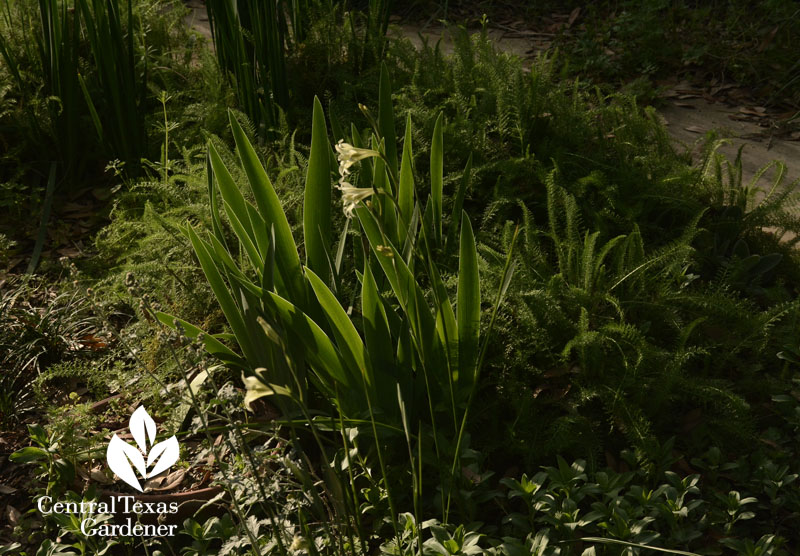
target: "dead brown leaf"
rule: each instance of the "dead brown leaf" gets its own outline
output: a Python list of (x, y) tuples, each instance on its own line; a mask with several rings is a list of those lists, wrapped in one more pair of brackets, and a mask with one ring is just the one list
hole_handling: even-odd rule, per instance
[(92, 334), (83, 336), (78, 341), (84, 346), (94, 351), (99, 351), (104, 349), (108, 346), (105, 338), (99, 337)]
[(776, 27), (772, 29), (768, 35), (764, 39), (758, 47), (757, 52), (763, 52), (772, 41), (778, 31), (780, 26), (776, 26)]
[(65, 257), (74, 258), (79, 257), (82, 253), (77, 249), (70, 247), (66, 248), (62, 248), (57, 250), (60, 255)]
[(769, 439), (765, 438), (759, 438), (759, 441), (775, 449), (781, 449), (781, 446), (775, 442)]
[(4, 484), (0, 484), (0, 494), (9, 495), (7, 494), (12, 494), (17, 491), (17, 489), (13, 487), (8, 486)]
[(60, 206), (61, 211), (66, 213), (77, 212), (82, 212), (88, 210), (90, 207), (84, 204), (72, 202), (68, 202)]
[(13, 506), (9, 504), (6, 508), (5, 515), (8, 523), (13, 527), (14, 527), (18, 524), (21, 517), (21, 513)]
[(739, 113), (757, 117), (761, 118), (762, 117), (766, 117), (766, 107), (754, 107), (750, 108), (741, 106), (739, 108)]
[(94, 468), (89, 472), (89, 476), (92, 481), (97, 482), (103, 484), (111, 484), (114, 482), (113, 479), (109, 478), (102, 467), (99, 466)]
[(580, 7), (575, 7), (572, 11), (569, 16), (568, 22), (567, 23), (567, 27), (571, 27), (580, 15), (581, 9)]
[(705, 130), (698, 126), (689, 126), (684, 128), (687, 131), (694, 133), (702, 134), (705, 133)]
[(711, 96), (716, 96), (717, 94), (733, 87), (735, 85), (729, 84), (725, 84), (727, 85), (722, 85), (717, 87), (713, 87), (710, 91)]
[(158, 492), (169, 491), (178, 487), (183, 481), (186, 476), (186, 469), (179, 469), (166, 475), (162, 475), (148, 480), (145, 484), (145, 489)]

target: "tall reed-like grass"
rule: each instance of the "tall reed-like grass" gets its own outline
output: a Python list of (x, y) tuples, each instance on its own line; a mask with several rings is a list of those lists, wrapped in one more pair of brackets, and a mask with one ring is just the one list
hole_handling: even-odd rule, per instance
[[(55, 0), (39, 0), (37, 12), (28, 8), (22, 3), (16, 6), (9, 2), (4, 3), (0, 33), (0, 52), (13, 78), (32, 130), (33, 140), (40, 144), (48, 143), (48, 136), (52, 136), (57, 157), (63, 166), (59, 173), (79, 172), (81, 168), (78, 139), (81, 135), (80, 114), (86, 112), (79, 85), (79, 52), (81, 25), (81, 14), (66, 2)], [(40, 94), (47, 99), (46, 111), (52, 124), (51, 129), (47, 129), (47, 122), (42, 121), (35, 111), (37, 98)]]
[[(206, 5), (218, 61), (222, 69), (228, 73), (242, 110), (254, 124), (261, 137), (278, 124), (280, 111), (290, 111), (293, 93), (287, 73), (287, 59), (300, 49), (314, 26), (321, 26), (347, 37), (346, 56), (352, 62), (356, 72), (368, 67), (374, 67), (383, 59), (390, 4), (389, 0), (370, 0), (364, 12), (352, 9), (347, 13), (342, 4), (324, 0), (268, 0), (261, 2), (253, 2), (234, 0), (207, 0)], [(338, 57), (343, 53), (328, 53), (328, 57)], [(314, 90), (313, 94), (322, 95), (325, 90)]]
[(38, 5), (28, 2), (4, 3), (0, 28), (0, 53), (12, 76), (16, 94), (20, 99), (31, 136), (27, 138), (39, 147), (40, 152), (55, 151), (51, 156), (59, 163), (58, 174), (60, 178), (84, 177), (90, 163), (100, 153), (103, 158), (120, 160), (136, 168), (147, 151), (146, 123), (142, 115), (146, 103), (148, 74), (146, 46), (136, 14), (135, 0), (39, 0)]
[[(307, 18), (304, 2), (291, 2), (287, 12), (283, 1), (241, 2), (234, 0), (207, 0), (206, 6), (218, 60), (221, 67), (229, 73), (241, 108), (253, 122), (261, 135), (277, 122), (279, 107), (287, 109), (289, 94), (286, 72), (285, 55), (287, 43), (295, 42), (302, 37)], [(288, 33), (289, 21), (292, 26), (292, 36)]]
[(138, 24), (133, 12), (133, 1), (121, 2), (117, 0), (75, 0), (76, 8), (81, 12), (84, 23), (84, 33), (88, 40), (95, 69), (93, 73), (94, 85), (91, 91), (82, 75), (78, 76), (88, 109), (97, 132), (100, 145), (109, 145), (114, 156), (128, 163), (137, 164), (146, 152), (147, 134), (141, 113), (147, 93), (147, 57), (143, 55), (146, 45), (138, 44), (139, 39), (134, 37), (138, 30)]

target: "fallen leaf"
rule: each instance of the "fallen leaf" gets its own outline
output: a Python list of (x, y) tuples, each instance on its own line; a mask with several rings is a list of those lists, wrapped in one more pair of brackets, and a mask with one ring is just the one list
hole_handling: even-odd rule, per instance
[(565, 367), (557, 367), (557, 368), (549, 370), (543, 373), (543, 378), (554, 378), (562, 376), (574, 371)]
[(178, 487), (183, 481), (186, 475), (186, 469), (179, 469), (168, 474), (153, 478), (145, 482), (145, 489), (158, 492), (169, 491)]
[(11, 494), (17, 491), (17, 489), (3, 484), (0, 484), (0, 494), (4, 494), (6, 495)]
[(18, 524), (21, 517), (21, 514), (16, 508), (9, 504), (7, 505), (5, 514), (8, 522), (12, 527), (16, 526)]
[(710, 93), (712, 96), (716, 95), (721, 92), (731, 88), (735, 85), (729, 84), (725, 84), (727, 85), (722, 85), (717, 87), (713, 87), (710, 91)]
[(25, 261), (24, 260), (23, 258), (16, 257), (11, 259), (10, 259), (8, 263), (7, 269), (10, 270), (17, 266), (19, 264)]
[(78, 257), (82, 254), (79, 250), (69, 247), (71, 248), (61, 248), (56, 251), (62, 256), (72, 258)]
[(568, 28), (569, 26), (570, 28), (580, 15), (581, 9), (580, 7), (575, 7), (572, 11), (569, 16), (569, 18), (567, 24)]
[(771, 43), (779, 29), (780, 26), (775, 26), (770, 32), (764, 39), (758, 47), (757, 52), (763, 52), (766, 48)]
[(739, 109), (739, 113), (740, 113), (757, 117), (764, 117), (766, 116), (765, 112), (767, 110), (763, 107), (758, 107), (748, 108), (740, 105)]
[(114, 481), (110, 478), (108, 476), (102, 467), (95, 467), (90, 471), (89, 476), (93, 481), (103, 484), (112, 484)]
[(685, 130), (693, 133), (697, 133), (701, 134), (705, 133), (705, 130), (698, 126), (689, 126), (684, 128)]
[(696, 109), (696, 106), (692, 104), (688, 103), (680, 102), (673, 102), (673, 105), (677, 107), (685, 108), (690, 109)]
[(462, 467), (462, 474), (469, 480), (474, 484), (478, 484), (481, 479), (480, 475), (474, 472), (466, 467)]
[(91, 190), (92, 194), (95, 198), (99, 200), (104, 201), (110, 198), (114, 193), (114, 189), (106, 187), (102, 188), (98, 187)]
[(759, 438), (759, 441), (775, 449), (781, 449), (781, 446), (775, 442), (769, 439), (763, 438)]
[(75, 212), (82, 212), (90, 208), (88, 205), (73, 202), (69, 202), (60, 206), (61, 211), (66, 213)]
[(99, 351), (107, 347), (107, 344), (104, 338), (95, 336), (91, 334), (83, 336), (78, 341), (84, 346), (94, 351)]

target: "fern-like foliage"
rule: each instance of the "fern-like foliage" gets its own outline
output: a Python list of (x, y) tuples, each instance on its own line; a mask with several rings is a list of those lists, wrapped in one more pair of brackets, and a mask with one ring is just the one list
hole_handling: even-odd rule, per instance
[[(718, 151), (724, 140), (711, 140), (707, 145), (702, 164), (702, 170), (694, 187), (698, 197), (708, 208), (703, 220), (705, 231), (698, 241), (698, 261), (700, 270), (704, 276), (713, 277), (720, 283), (740, 293), (763, 299), (782, 273), (790, 273), (786, 278), (788, 284), (798, 280), (797, 264), (788, 261), (797, 258), (796, 248), (800, 240), (800, 195), (798, 191), (800, 179), (786, 182), (786, 165), (776, 160), (759, 169), (748, 183), (743, 180), (742, 146), (732, 162)], [(781, 298), (788, 301), (793, 295), (785, 290)], [(772, 287), (772, 296), (778, 292)]]
[[(522, 217), (516, 279), (499, 325), (502, 344), (491, 353), (494, 387), (506, 404), (500, 432), (489, 424), (487, 438), (515, 439), (518, 444), (501, 447), (533, 462), (546, 455), (572, 453), (602, 464), (604, 450), (613, 453), (629, 444), (643, 451), (672, 436), (680, 436), (682, 447), (710, 442), (741, 445), (754, 430), (752, 404), (766, 393), (763, 373), (779, 368), (774, 334), (788, 315), (796, 314), (800, 305), (795, 300), (762, 308), (741, 298), (721, 280), (705, 280), (691, 271), (696, 270), (696, 244), (705, 211), (699, 211), (671, 242), (647, 242), (636, 223), (628, 233), (614, 236), (587, 229), (583, 219), (587, 207), (560, 185), (555, 170), (546, 177), (546, 222), (538, 222), (530, 209), (520, 202), (517, 208)], [(486, 272), (498, 276), (513, 224), (496, 222), (497, 206), (489, 205), (484, 222), (485, 245), (482, 252)]]
[[(566, 82), (560, 78), (561, 64), (556, 56), (541, 56), (529, 64), (496, 49), (485, 33), (470, 35), (463, 28), (451, 28), (447, 31), (453, 43), (453, 55), (445, 56), (439, 44), (425, 43), (419, 53), (399, 42), (389, 51), (396, 68), (392, 79), (401, 85), (395, 101), (399, 118), (409, 115), (419, 136), (413, 139), (425, 147), (438, 113), (444, 113), (445, 162), (452, 173), (462, 170), (468, 157), (473, 155), (473, 185), (465, 204), (476, 213), (491, 204), (495, 213), (491, 218), (519, 220), (518, 200), (522, 200), (541, 222), (546, 220), (546, 177), (555, 164), (559, 169), (562, 186), (580, 201), (581, 217), (587, 227), (612, 237), (628, 233), (635, 222), (645, 238), (665, 243), (677, 238), (675, 231), (685, 229), (703, 206), (690, 193), (698, 173), (687, 164), (689, 157), (676, 152), (655, 111), (638, 107), (632, 99), (595, 93), (579, 82)], [(414, 167), (424, 176), (428, 169), (428, 161), (419, 157)]]

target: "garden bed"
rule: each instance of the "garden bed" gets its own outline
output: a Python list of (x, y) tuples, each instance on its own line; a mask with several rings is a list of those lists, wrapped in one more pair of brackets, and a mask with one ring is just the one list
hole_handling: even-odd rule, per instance
[[(650, 98), (616, 92), (638, 59), (608, 55), (606, 73), (582, 49), (593, 36), (618, 45), (649, 46), (656, 14), (693, 22), (702, 8), (657, 6), (613, 13), (617, 26), (606, 27), (589, 8), (538, 15), (498, 8), (480, 21), (480, 6), (456, 2), (451, 11), (477, 30), (448, 26), (446, 42), (407, 40), (409, 14), (381, 2), (350, 6), (312, 2), (285, 5), (207, 2), (213, 49), (187, 26), (204, 8), (162, 0), (37, 2), (11, 4), (0, 18), (0, 139), (12, 147), (0, 159), (0, 203), (9, 215), (0, 232), (1, 496), (0, 554), (651, 554), (791, 554), (800, 541), (793, 525), (800, 516), (797, 451), (800, 436), (800, 239), (793, 119), (772, 117), (791, 105), (792, 75), (783, 80), (785, 97), (760, 111), (757, 97), (736, 99), (726, 80), (690, 85), (667, 64), (648, 73)], [(723, 122), (764, 140), (760, 155), (740, 157), (708, 131)], [(509, 35), (543, 54), (523, 59), (503, 51)], [(783, 26), (763, 49), (783, 62)], [(681, 119), (707, 110), (708, 95), (721, 119)], [(414, 30), (430, 30), (429, 20), (416, 20)], [(742, 103), (721, 112), (722, 98)], [(586, 67), (585, 80), (575, 80), (575, 67)], [(44, 49), (49, 32), (63, 37)], [(76, 136), (93, 146), (76, 151)]]

